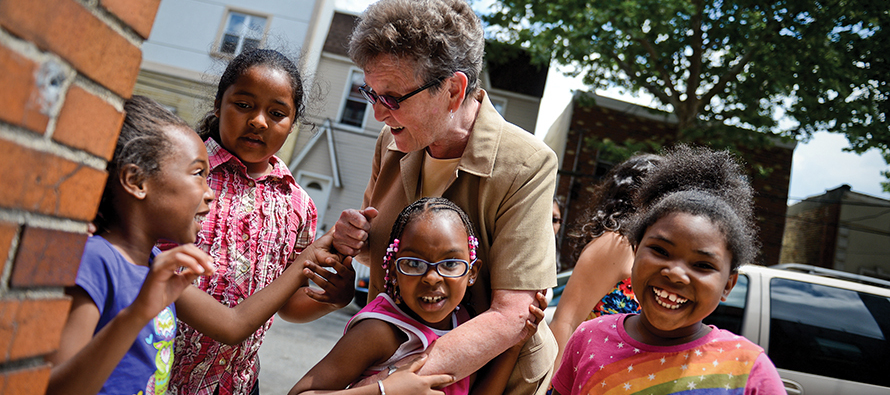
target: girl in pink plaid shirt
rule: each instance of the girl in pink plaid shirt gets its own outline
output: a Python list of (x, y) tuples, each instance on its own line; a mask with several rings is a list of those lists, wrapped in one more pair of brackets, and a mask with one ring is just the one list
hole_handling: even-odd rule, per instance
[[(221, 77), (213, 108), (197, 127), (208, 151), (210, 170), (208, 183), (216, 196), (195, 244), (212, 257), (216, 265), (216, 273), (196, 280), (195, 285), (225, 305), (233, 306), (271, 283), (315, 237), (316, 209), (308, 194), (298, 186), (285, 164), (274, 155), (281, 147), (304, 111), (302, 81), (297, 66), (283, 54), (273, 50), (261, 49), (243, 53), (232, 60)], [(257, 352), (272, 322), (271, 318), (243, 342), (233, 345), (220, 343), (181, 322), (176, 340), (176, 352), (171, 389), (172, 393), (210, 395), (245, 395), (258, 393), (259, 358)], [(336, 275), (321, 269), (306, 275), (315, 283), (334, 283), (323, 295), (309, 289), (305, 280), (302, 286), (278, 312), (280, 317), (293, 322), (307, 322), (347, 305), (353, 296), (352, 280), (355, 274), (350, 269)]]

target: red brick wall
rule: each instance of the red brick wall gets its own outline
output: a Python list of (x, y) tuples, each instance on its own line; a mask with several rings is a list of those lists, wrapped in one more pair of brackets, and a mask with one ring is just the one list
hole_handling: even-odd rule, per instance
[[(567, 234), (586, 218), (583, 214), (588, 205), (592, 190), (599, 180), (595, 176), (598, 159), (598, 151), (586, 144), (585, 139), (609, 140), (620, 143), (629, 139), (634, 141), (655, 140), (665, 146), (670, 146), (676, 139), (676, 127), (665, 122), (628, 114), (602, 107), (580, 103), (576, 100), (573, 111), (573, 117), (567, 135), (565, 153), (559, 168), (557, 194), (567, 205), (562, 217), (570, 219), (563, 227), (560, 243), (561, 264), (563, 269), (574, 266), (573, 248)], [(785, 220), (786, 206), (793, 149), (775, 146), (766, 148), (756, 148), (736, 147), (745, 162), (755, 194), (756, 215), (760, 229), (759, 236), (763, 245), (757, 262), (770, 266), (779, 263)], [(767, 175), (762, 175), (754, 170), (757, 166), (773, 170)]]
[(87, 224), (95, 215), (106, 177), (105, 164), (111, 156), (123, 118), (122, 102), (131, 95), (141, 60), (141, 44), (148, 37), (160, 0), (0, 0), (0, 394), (42, 394), (45, 390), (51, 367), (42, 358), (57, 349), (60, 335), (70, 304), (62, 287), (73, 284), (86, 236)]

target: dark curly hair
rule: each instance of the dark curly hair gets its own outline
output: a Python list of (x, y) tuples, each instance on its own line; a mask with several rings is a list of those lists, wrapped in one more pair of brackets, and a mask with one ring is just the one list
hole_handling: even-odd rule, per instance
[(757, 236), (758, 229), (754, 221), (754, 192), (737, 157), (729, 151), (715, 151), (707, 148), (679, 145), (663, 154), (663, 162), (645, 178), (636, 195), (636, 203), (646, 202), (628, 224), (628, 235), (632, 245), (637, 246), (648, 228), (659, 219), (672, 213), (680, 212), (707, 217), (718, 226), (725, 236), (727, 245), (733, 256), (731, 268), (734, 273), (742, 263), (753, 263), (760, 245)]
[(303, 81), (297, 64), (280, 52), (270, 49), (256, 49), (249, 51), (243, 52), (231, 60), (219, 80), (213, 109), (204, 115), (197, 125), (196, 129), (202, 140), (212, 137), (219, 142), (219, 119), (214, 113), (219, 107), (225, 91), (239, 79), (246, 71), (255, 66), (266, 66), (273, 69), (283, 71), (290, 76), (293, 102), (295, 110), (295, 123), (302, 122), (305, 110)]
[(588, 208), (580, 218), (587, 220), (575, 232), (571, 233), (574, 260), (577, 260), (581, 252), (586, 245), (607, 231), (623, 233), (625, 229), (624, 223), (638, 210), (633, 198), (643, 179), (654, 168), (659, 167), (662, 157), (652, 154), (637, 154), (610, 169), (599, 184), (594, 189)]
[(166, 134), (165, 130), (169, 128), (184, 128), (191, 131), (190, 126), (183, 120), (163, 107), (152, 99), (142, 96), (135, 95), (124, 103), (125, 116), (112, 158), (107, 164), (106, 168), (108, 177), (96, 216), (93, 222), (99, 230), (107, 230), (109, 223), (116, 215), (113, 205), (114, 199), (113, 190), (120, 182), (118, 176), (120, 171), (125, 165), (132, 164), (139, 168), (141, 179), (149, 178), (160, 170), (162, 160), (172, 148), (171, 142)]
[[(397, 250), (389, 251), (389, 249), (397, 249), (398, 245), (394, 244), (396, 240), (401, 238), (407, 224), (425, 214), (452, 212), (458, 215), (464, 227), (469, 238), (476, 239), (476, 234), (475, 229), (468, 215), (458, 206), (447, 198), (439, 197), (424, 197), (411, 204), (401, 211), (394, 224), (391, 233), (388, 244), (389, 248), (384, 260), (383, 265), (385, 272), (385, 283), (384, 288), (386, 293), (390, 295), (393, 299), (398, 300), (398, 289), (394, 286), (392, 281), (395, 276), (394, 257)], [(476, 246), (471, 244), (469, 248), (471, 255), (471, 261), (475, 256)]]

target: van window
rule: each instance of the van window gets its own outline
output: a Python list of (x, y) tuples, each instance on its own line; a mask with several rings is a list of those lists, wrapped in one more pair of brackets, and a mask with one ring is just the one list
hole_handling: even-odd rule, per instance
[(771, 279), (771, 304), (769, 356), (777, 367), (806, 373), (883, 386), (890, 386), (890, 342), (890, 298), (844, 289), (778, 278)]
[(748, 288), (748, 275), (740, 274), (737, 282), (726, 301), (721, 302), (712, 314), (702, 321), (706, 324), (714, 325), (721, 329), (728, 330), (736, 334), (741, 334), (743, 322), (743, 316), (747, 298)]

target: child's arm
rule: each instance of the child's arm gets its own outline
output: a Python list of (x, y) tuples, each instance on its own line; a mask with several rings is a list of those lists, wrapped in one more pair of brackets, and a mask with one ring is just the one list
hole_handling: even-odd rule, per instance
[[(189, 288), (191, 283), (200, 274), (208, 274), (213, 272), (212, 259), (193, 245), (183, 245), (162, 253), (156, 257), (137, 297), (131, 305), (124, 309), (94, 336), (94, 332), (100, 318), (99, 310), (91, 297), (81, 287), (72, 287), (66, 291), (72, 298), (71, 310), (63, 330), (59, 348), (55, 353), (45, 359), (53, 365), (46, 394), (97, 394), (133, 343), (143, 327), (176, 299), (184, 289)], [(180, 266), (186, 269), (179, 271)]]
[[(289, 395), (306, 395), (335, 393), (342, 395), (380, 395), (379, 385), (375, 383), (368, 385), (344, 389), (362, 375), (367, 368), (381, 363), (391, 357), (405, 339), (399, 330), (386, 322), (374, 319), (366, 319), (359, 322), (347, 332), (343, 336), (329, 353), (316, 365), (290, 390)], [(448, 375), (420, 376), (415, 374), (425, 362), (425, 358), (419, 358), (406, 368), (401, 368), (382, 381), (387, 395), (442, 394), (442, 392), (430, 389), (451, 383), (454, 378)]]
[[(324, 291), (321, 296), (336, 293), (336, 287), (346, 287), (343, 283), (348, 279), (348, 287), (353, 287), (354, 272), (351, 266), (351, 258), (347, 257), (343, 262), (339, 262), (339, 257), (331, 252), (331, 236), (326, 234), (308, 246), (282, 274), (268, 286), (258, 291), (235, 306), (230, 308), (197, 287), (189, 287), (176, 302), (177, 316), (183, 321), (211, 338), (226, 344), (238, 344), (253, 333), (285, 304), (301, 288), (300, 295), (311, 292), (306, 285), (311, 268), (326, 272), (321, 266), (330, 266), (336, 270), (338, 274), (328, 273), (330, 278), (338, 280), (325, 281), (317, 280)], [(336, 305), (326, 305), (329, 311), (336, 309)], [(296, 264), (307, 260), (312, 262)], [(320, 303), (312, 301), (316, 306)]]
[(536, 333), (538, 325), (544, 318), (544, 314), (543, 310), (547, 306), (545, 293), (539, 291), (536, 295), (536, 304), (529, 305), (529, 310), (535, 319), (534, 321), (526, 321), (526, 325), (527, 335), (519, 342), (502, 353), (490, 362), (484, 375), (477, 376), (477, 380), (473, 385), (471, 394), (475, 395), (502, 394), (505, 390), (507, 383), (517, 361), (521, 350), (527, 341)]

